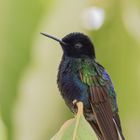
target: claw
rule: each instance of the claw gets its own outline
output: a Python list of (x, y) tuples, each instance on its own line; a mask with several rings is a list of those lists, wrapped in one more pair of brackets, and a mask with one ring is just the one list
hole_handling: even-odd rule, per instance
[(73, 101), (72, 103), (75, 105), (78, 101), (76, 99), (74, 100)]

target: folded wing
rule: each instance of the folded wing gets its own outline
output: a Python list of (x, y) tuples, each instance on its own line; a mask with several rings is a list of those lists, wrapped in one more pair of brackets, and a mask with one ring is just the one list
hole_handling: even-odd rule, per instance
[[(122, 138), (124, 140), (124, 137), (123, 137), (120, 123), (116, 101), (116, 95), (111, 81), (108, 74), (107, 73), (102, 66), (96, 63), (97, 62), (92, 63), (88, 63), (86, 62), (81, 69), (79, 73), (80, 73), (80, 75), (81, 81), (88, 85), (89, 89), (90, 98), (90, 102), (92, 109), (94, 115), (96, 120), (96, 123), (92, 122), (91, 125), (93, 124), (94, 125), (93, 128), (98, 132), (96, 132), (100, 140), (118, 140), (120, 139), (119, 136), (120, 135)], [(120, 133), (119, 135), (118, 134), (119, 133)]]

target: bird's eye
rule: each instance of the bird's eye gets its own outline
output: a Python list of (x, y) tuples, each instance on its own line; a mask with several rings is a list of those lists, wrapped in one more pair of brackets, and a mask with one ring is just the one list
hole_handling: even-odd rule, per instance
[(75, 48), (79, 49), (83, 47), (84, 46), (80, 43), (76, 43), (78, 44), (75, 44)]

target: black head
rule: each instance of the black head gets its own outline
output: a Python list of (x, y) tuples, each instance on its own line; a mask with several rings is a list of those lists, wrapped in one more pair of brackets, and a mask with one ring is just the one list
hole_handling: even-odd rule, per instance
[(95, 54), (94, 47), (91, 41), (88, 36), (85, 35), (81, 33), (73, 32), (75, 33), (71, 33), (67, 35), (63, 38), (62, 37), (62, 41), (66, 43), (66, 45), (61, 44), (62, 48), (63, 48), (64, 54), (68, 55), (67, 56), (79, 58), (84, 56), (91, 57), (95, 58)]
[(71, 57), (77, 58), (81, 58), (85, 56), (88, 57), (95, 58), (95, 52), (94, 47), (91, 41), (88, 36), (85, 35), (81, 33), (76, 32), (72, 33), (71, 33), (67, 35), (61, 40), (58, 39), (49, 35), (41, 33), (44, 35), (57, 41), (61, 44), (64, 54), (65, 55)]

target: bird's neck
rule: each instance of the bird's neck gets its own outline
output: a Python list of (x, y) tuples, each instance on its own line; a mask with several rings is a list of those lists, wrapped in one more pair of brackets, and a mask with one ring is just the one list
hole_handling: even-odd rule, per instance
[(87, 67), (91, 65), (93, 63), (95, 63), (95, 59), (87, 57), (77, 58), (70, 57), (63, 55), (62, 60), (60, 65), (60, 69), (64, 69), (63, 70), (67, 69), (71, 69), (73, 72), (78, 70), (82, 68), (83, 66), (87, 66)]
[(64, 60), (68, 60), (77, 62), (78, 60), (78, 62), (81, 61), (95, 61), (95, 58), (93, 57), (84, 56), (80, 57), (72, 57), (65, 55), (63, 55), (62, 59)]

